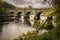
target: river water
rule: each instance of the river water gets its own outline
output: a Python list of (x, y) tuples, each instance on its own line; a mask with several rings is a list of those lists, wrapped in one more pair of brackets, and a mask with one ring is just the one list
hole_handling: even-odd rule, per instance
[[(29, 30), (31, 32), (35, 30), (37, 30), (31, 26), (27, 24), (25, 24), (18, 22), (9, 22), (8, 24), (4, 24), (3, 27), (0, 27), (0, 40), (12, 40), (16, 38), (18, 38), (18, 36), (24, 34), (22, 33), (26, 34)], [(43, 29), (44, 30), (40, 30), (39, 33), (40, 34), (45, 33), (43, 32), (47, 32), (47, 30)]]
[(8, 24), (3, 25), (2, 30), (0, 33), (0, 40), (13, 40), (13, 39), (18, 37), (18, 36), (23, 34), (24, 32), (25, 34), (29, 31), (32, 31), (36, 29), (34, 28), (33, 27), (26, 24), (24, 24), (13, 22), (11, 22)]

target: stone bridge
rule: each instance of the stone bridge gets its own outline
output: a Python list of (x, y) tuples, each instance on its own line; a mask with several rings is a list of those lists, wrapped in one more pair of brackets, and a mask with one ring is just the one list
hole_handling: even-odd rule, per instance
[(18, 22), (27, 23), (31, 25), (35, 24), (34, 23), (34, 20), (40, 20), (40, 13), (41, 15), (43, 11), (44, 12), (46, 10), (48, 10), (43, 8), (44, 9), (33, 9), (29, 8), (31, 9), (27, 8), (25, 9), (18, 9), (10, 10), (9, 12), (10, 14), (14, 14), (14, 19), (18, 21)]

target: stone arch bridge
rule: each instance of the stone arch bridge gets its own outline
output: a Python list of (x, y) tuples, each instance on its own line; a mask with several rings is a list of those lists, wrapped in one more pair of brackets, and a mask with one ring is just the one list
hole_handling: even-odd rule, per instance
[(14, 20), (22, 23), (26, 23), (30, 25), (33, 25), (34, 23), (35, 18), (36, 20), (40, 20), (40, 14), (42, 14), (42, 12), (43, 12), (48, 9), (31, 9), (27, 8), (25, 9), (19, 9), (9, 10), (9, 14), (14, 16), (11, 18), (14, 19)]

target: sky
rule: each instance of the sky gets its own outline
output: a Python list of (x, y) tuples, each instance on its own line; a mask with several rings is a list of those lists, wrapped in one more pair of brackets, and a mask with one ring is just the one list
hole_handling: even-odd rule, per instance
[(31, 6), (35, 8), (44, 8), (45, 7), (46, 8), (52, 6), (47, 3), (51, 1), (52, 0), (43, 1), (45, 0), (5, 0), (3, 1), (7, 1), (7, 2), (12, 4), (17, 7), (21, 7), (24, 8), (30, 6)]

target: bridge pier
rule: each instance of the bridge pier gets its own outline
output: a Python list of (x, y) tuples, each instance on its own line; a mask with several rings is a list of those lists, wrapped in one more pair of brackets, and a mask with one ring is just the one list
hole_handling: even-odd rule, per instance
[(34, 19), (35, 15), (30, 15), (30, 22), (33, 27), (34, 24)]
[(21, 16), (21, 20), (23, 26), (24, 23), (24, 16)]

